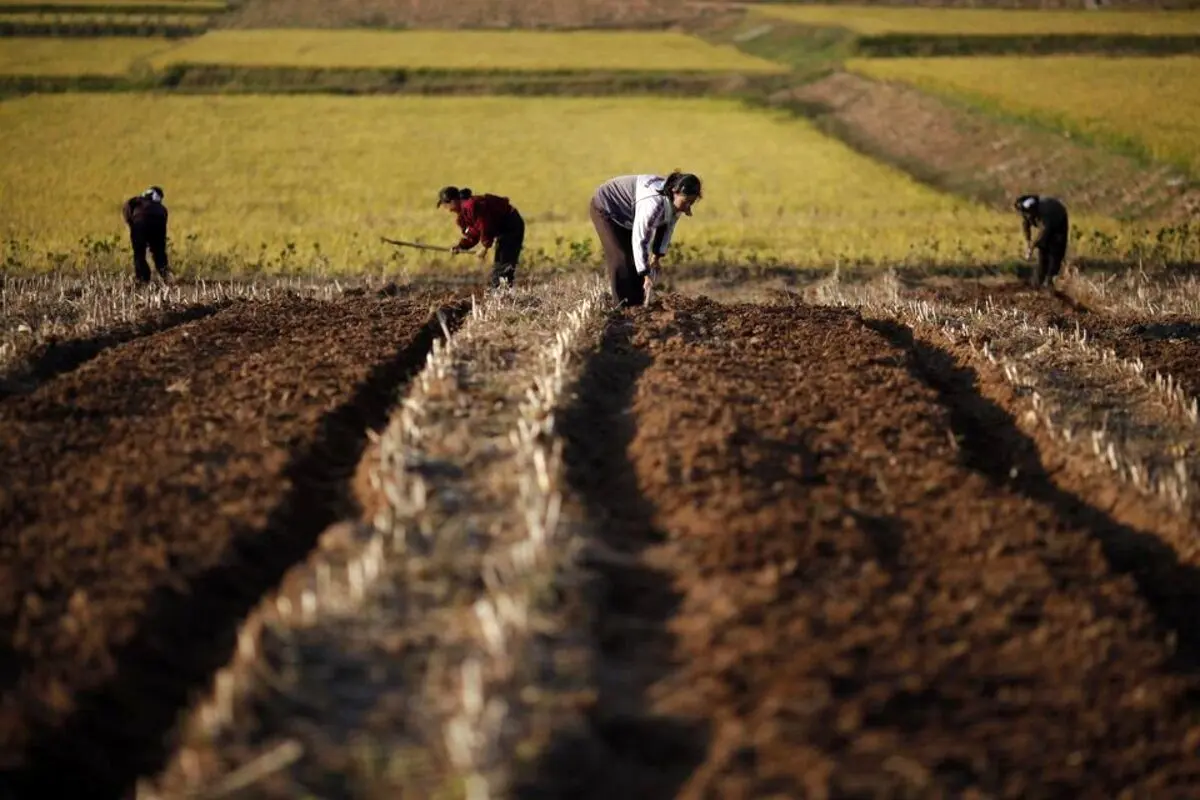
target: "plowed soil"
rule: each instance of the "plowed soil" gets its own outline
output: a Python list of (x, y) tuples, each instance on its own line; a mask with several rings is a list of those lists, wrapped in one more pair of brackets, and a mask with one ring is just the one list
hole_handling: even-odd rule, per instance
[[(0, 765), (19, 797), (115, 797), (161, 763), (176, 713), (230, 655), (237, 622), (290, 565), (305, 555), (324, 526), (355, 511), (346, 487), (371, 427), (381, 427), (397, 390), (421, 364), (440, 327), (430, 314), (453, 298), (431, 292), (399, 297), (354, 297), (330, 303), (293, 297), (261, 302), (240, 301), (211, 316), (104, 351), (78, 369), (23, 395), (0, 400), (0, 688)], [(451, 325), (461, 309), (447, 306)]]
[(1128, 562), (1147, 532), (1127, 527), (1056, 483), (1010, 415), (978, 392), (978, 377), (942, 353), (914, 344), (906, 328), (865, 322), (849, 309), (730, 306), (669, 296), (662, 307), (616, 320), (581, 395), (587, 413), (568, 419), (570, 473), (600, 522), (598, 529), (617, 554), (594, 564), (605, 585), (597, 630), (599, 691), (589, 734), (548, 755), (538, 796), (623, 797), (1104, 797), (1193, 796), (1200, 788), (1197, 666), (1176, 654), (1167, 620), (1179, 618), (1168, 597), (1149, 602), (1129, 574), (1139, 567)]

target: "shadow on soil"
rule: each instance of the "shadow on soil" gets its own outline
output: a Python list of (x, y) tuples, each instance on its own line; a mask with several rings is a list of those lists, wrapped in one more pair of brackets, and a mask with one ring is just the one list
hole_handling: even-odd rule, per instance
[[(294, 454), (283, 475), (293, 488), (261, 530), (242, 530), (220, 563), (195, 579), (185, 593), (163, 588), (152, 597), (137, 633), (118, 654), (115, 678), (79, 697), (73, 715), (57, 729), (37, 731), (29, 751), (28, 768), (5, 779), (18, 797), (128, 798), (138, 777), (160, 771), (171, 751), (171, 732), (178, 714), (234, 654), (238, 625), (268, 590), (277, 585), (288, 568), (305, 558), (325, 527), (356, 512), (348, 482), (367, 444), (367, 431), (382, 429), (397, 390), (419, 370), (434, 340), (441, 335), (441, 326), (435, 318), (389, 360), (376, 365), (350, 399), (323, 417), (312, 447)], [(467, 311), (464, 303), (443, 311), (453, 329)]]
[(136, 324), (121, 325), (89, 337), (51, 342), (38, 348), (19, 366), (7, 375), (0, 375), (0, 401), (10, 396), (30, 393), (49, 380), (72, 371), (98, 356), (107, 349), (147, 336), (168, 330), (183, 324), (210, 316), (227, 307), (229, 302), (193, 306), (164, 314), (155, 319)]
[[(1189, 672), (1200, 670), (1200, 617), (1194, 612), (1200, 603), (1200, 569), (1181, 563), (1175, 551), (1155, 535), (1124, 524), (1074, 494), (1059, 487), (1044, 467), (1036, 443), (1019, 429), (1013, 417), (999, 405), (983, 396), (978, 389), (978, 373), (972, 368), (958, 364), (949, 352), (914, 338), (911, 328), (891, 321), (871, 320), (867, 325), (913, 355), (913, 374), (935, 390), (951, 413), (952, 426), (960, 441), (963, 462), (998, 485), (1053, 508), (1060, 517), (1086, 528), (1098, 540), (1111, 570), (1131, 576), (1160, 625), (1177, 634), (1176, 669)], [(1070, 573), (1047, 561), (1047, 569), (1064, 583), (1072, 580)]]
[(595, 648), (592, 678), (598, 694), (587, 712), (584, 728), (561, 733), (520, 777), (514, 796), (523, 800), (562, 798), (673, 797), (704, 757), (709, 733), (704, 726), (656, 716), (649, 712), (648, 690), (670, 667), (673, 639), (665, 627), (680, 601), (665, 574), (634, 563), (638, 553), (663, 538), (652, 526), (653, 507), (638, 489), (636, 475), (626, 453), (636, 433), (636, 421), (630, 410), (638, 379), (651, 362), (650, 356), (631, 343), (633, 323), (628, 316), (614, 315), (607, 328), (601, 350), (590, 358), (577, 388), (578, 401), (561, 417), (568, 481), (583, 499), (593, 535), (618, 554), (616, 558), (589, 558), (583, 563), (594, 579), (592, 638)]

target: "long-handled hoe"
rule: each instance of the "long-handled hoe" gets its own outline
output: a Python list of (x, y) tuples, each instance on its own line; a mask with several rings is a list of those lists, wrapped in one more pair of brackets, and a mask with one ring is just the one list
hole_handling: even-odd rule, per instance
[(452, 252), (454, 248), (448, 247), (431, 245), (415, 242), (411, 242), (392, 239), (385, 237), (380, 237), (383, 242), (397, 246), (409, 247), (419, 249), (440, 252)]

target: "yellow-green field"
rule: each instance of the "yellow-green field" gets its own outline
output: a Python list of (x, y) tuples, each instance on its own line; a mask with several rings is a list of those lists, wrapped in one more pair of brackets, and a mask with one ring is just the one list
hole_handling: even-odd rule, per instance
[(155, 54), (174, 46), (173, 42), (165, 38), (147, 37), (107, 37), (85, 38), (18, 37), (3, 39), (0, 48), (0, 75), (72, 76), (95, 75), (118, 76), (126, 73)]
[(849, 62), (848, 68), (870, 77), (907, 82), (934, 91), (958, 95), (1008, 113), (1033, 117), (1071, 131), (1132, 145), (1152, 156), (1200, 173), (1200, 56), (1115, 59), (1080, 55), (1030, 58), (860, 59)]
[(1117, 34), (1162, 35), (1200, 34), (1200, 11), (1164, 11), (1142, 12), (1116, 11), (1062, 11), (974, 9), (910, 8), (860, 6), (783, 5), (768, 4), (754, 7), (755, 13), (794, 22), (816, 26), (842, 27), (863, 35), (902, 34), (976, 34), (980, 35)]
[(189, 41), (156, 59), (159, 66), (181, 63), (245, 66), (322, 68), (395, 68), (453, 70), (591, 70), (777, 72), (784, 69), (780, 65), (741, 53), (733, 47), (714, 45), (684, 34), (663, 32), (412, 31), (328, 30), (218, 30)]
[(448, 182), (511, 196), (528, 220), (530, 253), (562, 259), (572, 255), (572, 244), (594, 239), (585, 208), (597, 184), (614, 175), (685, 167), (706, 179), (706, 198), (678, 229), (675, 257), (820, 265), (858, 262), (957, 263), (1011, 258), (1018, 250), (1016, 221), (969, 203), (941, 194), (822, 135), (808, 124), (772, 113), (748, 111), (732, 101), (652, 99), (187, 96), (66, 94), (20, 98), (0, 104), (0, 121), (10, 156), (0, 163), (1, 235), (49, 258), (76, 264), (82, 240), (124, 235), (118, 211), (123, 199), (154, 182), (165, 186), (175, 243), (195, 254), (232, 253), (237, 262), (254, 264), (260, 251), (272, 258), (292, 244), (298, 261), (310, 260), (317, 245), (335, 271), (356, 271), (389, 258), (391, 251), (377, 241), (380, 234), (452, 244), (456, 233), (452, 217), (433, 208), (436, 190)]

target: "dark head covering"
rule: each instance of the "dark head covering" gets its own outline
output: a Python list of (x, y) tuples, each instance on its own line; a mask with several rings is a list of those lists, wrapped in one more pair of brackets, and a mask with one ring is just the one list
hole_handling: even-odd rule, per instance
[(1035, 212), (1037, 208), (1039, 199), (1037, 195), (1030, 194), (1026, 194), (1018, 197), (1014, 203), (1014, 207), (1019, 211), (1026, 214)]
[(464, 200), (469, 198), (473, 195), (471, 189), (465, 188), (460, 189), (454, 186), (445, 186), (439, 191), (438, 195), (437, 208), (456, 200)]

